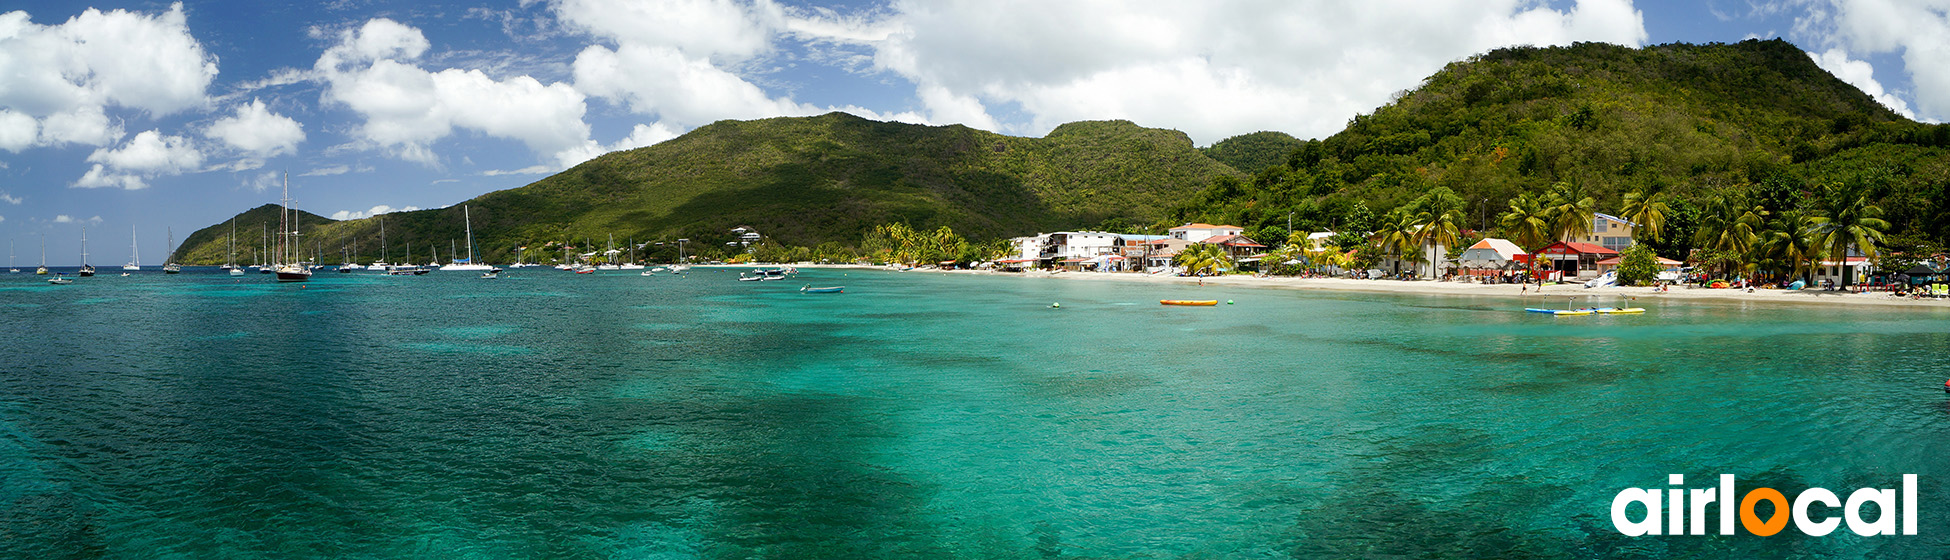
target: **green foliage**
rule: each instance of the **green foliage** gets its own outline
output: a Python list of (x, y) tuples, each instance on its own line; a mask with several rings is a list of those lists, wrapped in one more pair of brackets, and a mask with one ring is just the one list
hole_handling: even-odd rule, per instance
[[(1185, 221), (1225, 222), (1251, 228), (1283, 222), (1288, 211), (1312, 211), (1326, 224), (1360, 232), (1386, 230), (1385, 219), (1356, 220), (1358, 206), (1384, 214), (1445, 188), (1470, 206), (1524, 207), (1492, 233), (1531, 248), (1590, 226), (1587, 211), (1618, 214), (1643, 225), (1638, 239), (1670, 257), (1683, 259), (1696, 247), (1741, 247), (1739, 261), (1753, 261), (1740, 234), (1759, 232), (1769, 216), (1797, 208), (1813, 213), (1816, 185), (1851, 182), (1868, 185), (1864, 201), (1883, 210), (1889, 233), (1918, 232), (1939, 245), (1950, 241), (1950, 126), (1909, 122), (1815, 65), (1803, 51), (1781, 40), (1701, 45), (1671, 44), (1634, 49), (1588, 42), (1566, 47), (1502, 49), (1452, 64), (1390, 104), (1354, 118), (1345, 130), (1324, 140), (1300, 143), (1282, 167), (1256, 171), (1251, 181), (1230, 180), (1186, 201), (1171, 214)], [(1551, 225), (1544, 237), (1535, 236), (1533, 219), (1543, 215)], [(1643, 193), (1627, 211), (1626, 194)]]
[[(477, 248), (488, 262), (511, 262), (515, 246), (608, 237), (668, 242), (688, 237), (692, 249), (721, 248), (735, 226), (750, 226), (783, 246), (812, 246), (831, 241), (851, 243), (878, 224), (901, 222), (926, 231), (945, 226), (973, 239), (985, 240), (1072, 228), (1114, 219), (1147, 226), (1165, 217), (1164, 210), (1194, 194), (1220, 176), (1243, 177), (1241, 173), (1202, 154), (1182, 131), (1143, 128), (1124, 120), (1063, 124), (1043, 138), (1012, 137), (959, 126), (937, 127), (870, 121), (839, 112), (815, 117), (718, 122), (654, 146), (607, 154), (523, 187), (485, 194), (469, 201)], [(418, 249), (465, 239), (461, 204), (449, 208), (385, 214), (388, 243), (397, 257), (408, 240)], [(304, 225), (305, 241), (336, 257), (341, 247), (357, 246), (358, 261), (380, 258), (378, 218), (333, 222), (312, 216), (320, 223)], [(184, 242), (184, 264), (223, 263), (225, 224), (198, 231)], [(240, 235), (259, 220), (239, 218)]]
[(1634, 244), (1621, 252), (1621, 262), (1617, 269), (1617, 280), (1619, 284), (1627, 286), (1648, 285), (1656, 281), (1657, 276), (1661, 269), (1654, 251), (1648, 246), (1641, 244)]
[(1173, 264), (1189, 275), (1215, 275), (1234, 270), (1236, 266), (1225, 248), (1217, 245), (1200, 243), (1189, 246), (1173, 257)]
[(1282, 132), (1263, 131), (1228, 138), (1201, 150), (1209, 157), (1246, 173), (1256, 173), (1268, 167), (1284, 165), (1290, 155), (1306, 143)]

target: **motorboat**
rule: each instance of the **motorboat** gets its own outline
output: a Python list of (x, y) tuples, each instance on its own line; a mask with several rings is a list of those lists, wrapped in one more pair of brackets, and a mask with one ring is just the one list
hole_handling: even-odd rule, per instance
[(843, 293), (844, 286), (820, 287), (812, 287), (811, 285), (807, 285), (799, 290), (804, 293)]

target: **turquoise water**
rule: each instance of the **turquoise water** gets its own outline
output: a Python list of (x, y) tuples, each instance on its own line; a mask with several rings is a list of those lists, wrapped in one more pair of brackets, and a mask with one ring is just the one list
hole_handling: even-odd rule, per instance
[[(462, 272), (403, 278), (325, 273), (303, 286), (211, 274), (104, 276), (55, 287), (27, 274), (0, 277), (0, 540), (0, 557), (241, 558), (869, 558), (1774, 557), (1907, 558), (1950, 552), (1950, 402), (1940, 387), (1950, 375), (1950, 313), (1642, 302), (1647, 315), (1562, 318), (1523, 313), (1517, 299), (1367, 295), (870, 271), (809, 270), (796, 282), (736, 283), (736, 270), (699, 270), (687, 277), (585, 276), (527, 268), (490, 282)], [(1611, 497), (1626, 487), (1663, 488), (1670, 472), (1704, 489), (1720, 472), (1738, 475), (1744, 488), (1896, 488), (1903, 472), (1921, 475), (1920, 536), (1859, 538), (1844, 528), (1827, 537), (1622, 537), (1609, 523)], [(1209, 309), (1160, 307), (1163, 298), (1235, 300)], [(797, 294), (803, 284), (848, 286), (845, 295)]]

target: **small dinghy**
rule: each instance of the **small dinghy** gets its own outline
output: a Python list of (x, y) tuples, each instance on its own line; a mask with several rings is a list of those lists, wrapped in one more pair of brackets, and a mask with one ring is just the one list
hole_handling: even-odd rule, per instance
[(1160, 300), (1161, 305), (1174, 306), (1217, 306), (1218, 300)]
[(842, 293), (844, 288), (843, 286), (824, 287), (813, 287), (810, 285), (802, 287), (800, 291), (804, 293)]

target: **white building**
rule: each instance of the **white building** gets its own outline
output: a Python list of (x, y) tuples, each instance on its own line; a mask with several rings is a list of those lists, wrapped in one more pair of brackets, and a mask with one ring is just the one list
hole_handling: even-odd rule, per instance
[(1200, 223), (1189, 223), (1184, 225), (1170, 229), (1168, 234), (1172, 237), (1195, 243), (1216, 237), (1243, 234), (1243, 227), (1227, 225), (1215, 225)]

